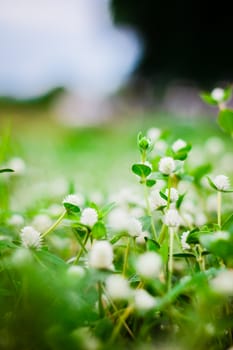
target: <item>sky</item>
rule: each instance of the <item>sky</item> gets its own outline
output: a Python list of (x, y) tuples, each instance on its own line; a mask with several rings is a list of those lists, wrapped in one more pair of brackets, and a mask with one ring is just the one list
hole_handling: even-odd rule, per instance
[(0, 0), (0, 95), (19, 98), (33, 98), (44, 94), (51, 89), (58, 87), (64, 87), (68, 90), (78, 93), (82, 96), (107, 96), (118, 90), (127, 80), (139, 61), (142, 53), (142, 43), (136, 32), (130, 28), (114, 26), (109, 10), (109, 0)]

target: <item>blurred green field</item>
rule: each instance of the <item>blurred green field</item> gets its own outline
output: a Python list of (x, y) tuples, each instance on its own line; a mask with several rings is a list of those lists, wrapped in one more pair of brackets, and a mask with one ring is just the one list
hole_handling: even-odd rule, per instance
[[(0, 133), (1, 140), (0, 157), (2, 165), (13, 157), (20, 157), (26, 162), (26, 171), (14, 193), (13, 208), (26, 207), (34, 192), (36, 197), (43, 198), (43, 192), (47, 197), (48, 187), (56, 198), (62, 198), (64, 193), (69, 191), (68, 187), (72, 184), (75, 190), (87, 193), (100, 191), (104, 193), (109, 190), (116, 190), (126, 186), (130, 182), (137, 182), (130, 169), (133, 162), (138, 160), (136, 141), (137, 135), (139, 131), (145, 132), (152, 127), (160, 128), (167, 133), (171, 142), (178, 138), (182, 138), (194, 145), (204, 145), (209, 136), (218, 136), (225, 140), (227, 149), (231, 147), (230, 140), (218, 127), (214, 116), (207, 116), (192, 118), (182, 118), (162, 113), (147, 114), (139, 113), (127, 118), (121, 116), (117, 119), (95, 127), (65, 127), (60, 125), (47, 113), (40, 112), (34, 115), (13, 114), (9, 117), (2, 117)], [(63, 187), (67, 181), (67, 190)], [(30, 196), (26, 195), (30, 192)]]

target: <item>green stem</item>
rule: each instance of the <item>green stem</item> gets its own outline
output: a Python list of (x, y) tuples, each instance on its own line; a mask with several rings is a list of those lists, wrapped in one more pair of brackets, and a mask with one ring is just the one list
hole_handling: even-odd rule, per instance
[(148, 193), (148, 189), (146, 185), (146, 183), (144, 183), (144, 193), (146, 205), (146, 211), (148, 216), (150, 216), (151, 220), (151, 227), (154, 240), (156, 240), (156, 242), (158, 238), (157, 235), (156, 229), (155, 227), (153, 218), (151, 210), (149, 201), (148, 196), (149, 198)]
[(170, 291), (172, 283), (173, 264), (173, 252), (174, 234), (174, 229), (171, 227), (170, 226), (169, 233), (169, 252), (168, 269), (168, 291)]
[(115, 328), (114, 329), (114, 330), (110, 339), (110, 343), (113, 343), (118, 335), (120, 331), (122, 326), (132, 311), (133, 310), (132, 306), (128, 306), (125, 310), (123, 314), (119, 317), (119, 321)]
[(102, 299), (102, 286), (100, 281), (98, 281), (98, 300), (99, 314), (100, 318), (103, 318), (104, 316), (104, 309)]
[(217, 193), (217, 222), (220, 229), (221, 229), (221, 214), (222, 198), (222, 194), (219, 190)]
[(64, 211), (57, 220), (48, 230), (43, 233), (41, 237), (43, 238), (55, 229), (60, 223), (64, 218), (66, 214), (66, 211)]
[(128, 262), (128, 258), (130, 245), (130, 238), (129, 236), (125, 251), (124, 259), (123, 268), (122, 272), (123, 276), (126, 276)]
[(164, 224), (163, 223), (159, 236), (159, 244), (162, 244), (166, 236), (167, 228), (168, 227)]
[(73, 263), (73, 264), (77, 264), (81, 256), (85, 250), (85, 247), (89, 238), (90, 235), (90, 231), (88, 229), (87, 231), (82, 244), (80, 249)]
[(167, 203), (167, 211), (170, 207), (171, 198), (171, 192), (172, 180), (170, 174), (168, 177), (168, 194), (167, 198), (168, 196)]

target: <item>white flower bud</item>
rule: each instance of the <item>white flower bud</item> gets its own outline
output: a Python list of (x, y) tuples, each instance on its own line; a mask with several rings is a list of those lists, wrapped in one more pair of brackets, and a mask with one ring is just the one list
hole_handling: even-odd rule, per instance
[(170, 227), (178, 227), (181, 223), (181, 219), (177, 210), (175, 209), (169, 209), (166, 213), (164, 219), (165, 226), (166, 225)]
[(181, 236), (181, 245), (183, 250), (189, 250), (191, 248), (190, 244), (187, 243), (187, 239), (190, 232), (191, 231), (185, 231), (187, 232), (183, 232)]
[(8, 167), (13, 170), (14, 170), (14, 174), (13, 172), (12, 175), (21, 175), (25, 173), (26, 167), (24, 160), (18, 157), (16, 157), (9, 160), (7, 167)]
[(211, 97), (217, 102), (221, 102), (223, 100), (224, 96), (224, 90), (221, 88), (215, 88), (211, 93)]
[(137, 289), (139, 290), (135, 290), (134, 298), (135, 308), (140, 311), (147, 311), (155, 307), (156, 305), (156, 299), (150, 295), (147, 291), (142, 289)]
[(92, 227), (94, 226), (94, 225), (98, 220), (98, 215), (97, 211), (93, 208), (85, 208), (82, 213), (81, 215), (80, 222), (85, 225)]
[(130, 236), (134, 237), (141, 236), (142, 232), (142, 224), (138, 219), (134, 218), (129, 218), (128, 222), (128, 226), (127, 231)]
[(160, 159), (159, 166), (159, 171), (164, 174), (166, 175), (170, 175), (175, 169), (175, 162), (173, 158), (169, 157), (164, 157)]
[(73, 265), (69, 267), (67, 271), (68, 276), (72, 277), (73, 278), (79, 278), (84, 276), (85, 275), (85, 271), (82, 267), (75, 265)]
[(23, 226), (24, 222), (24, 218), (19, 214), (14, 214), (8, 219), (7, 223), (10, 225), (15, 226)]
[(128, 282), (123, 276), (119, 275), (110, 275), (106, 280), (106, 289), (110, 297), (114, 300), (122, 300), (130, 298), (131, 292)]
[(94, 268), (101, 269), (109, 269), (112, 267), (113, 257), (113, 252), (112, 245), (107, 241), (96, 241), (93, 245), (90, 251), (89, 256), (89, 265)]
[(138, 274), (146, 278), (153, 278), (158, 276), (160, 272), (162, 265), (162, 261), (160, 255), (154, 252), (147, 252), (145, 253), (140, 255), (137, 260), (136, 265), (136, 270)]
[(223, 175), (219, 175), (214, 178), (213, 182), (217, 188), (217, 189), (221, 191), (225, 191), (229, 189), (230, 185), (229, 178), (227, 176)]
[(184, 148), (188, 145), (187, 144), (184, 140), (180, 139), (176, 140), (172, 145), (172, 150), (175, 152), (177, 152), (183, 148)]
[(70, 194), (66, 196), (63, 201), (63, 205), (64, 203), (68, 203), (72, 205), (77, 206), (79, 207), (83, 205), (84, 201), (83, 196), (79, 194)]
[(214, 291), (220, 294), (227, 296), (233, 296), (233, 270), (221, 270), (218, 275), (210, 281), (210, 285)]
[(157, 128), (150, 128), (147, 132), (147, 136), (151, 141), (153, 143), (159, 138), (161, 134), (161, 130)]
[[(176, 202), (178, 200), (179, 196), (178, 191), (174, 188), (172, 187), (170, 190), (170, 201), (172, 202)], [(167, 188), (165, 192), (166, 196), (168, 196), (168, 190)]]
[(162, 207), (167, 205), (167, 201), (161, 197), (160, 192), (160, 190), (158, 189), (156, 189), (152, 191), (149, 199), (150, 204), (151, 208), (156, 210), (157, 208)]
[(32, 222), (33, 227), (38, 230), (41, 231), (45, 231), (52, 225), (52, 221), (48, 215), (44, 214), (40, 214), (35, 216)]
[(21, 231), (20, 237), (21, 235), (22, 244), (24, 247), (31, 248), (31, 247), (34, 248), (38, 249), (41, 247), (41, 243), (42, 237), (41, 239), (41, 234), (32, 227), (30, 226), (25, 226)]

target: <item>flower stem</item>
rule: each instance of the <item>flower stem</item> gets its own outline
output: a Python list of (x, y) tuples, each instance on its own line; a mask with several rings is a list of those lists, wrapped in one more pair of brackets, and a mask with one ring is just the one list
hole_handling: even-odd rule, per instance
[(168, 292), (171, 288), (172, 282), (173, 264), (173, 252), (174, 234), (174, 230), (171, 226), (169, 229), (169, 252), (168, 269)]
[(128, 262), (128, 258), (130, 245), (130, 238), (129, 236), (125, 251), (124, 259), (123, 268), (122, 272), (123, 276), (126, 276), (127, 266)]
[(59, 217), (55, 223), (51, 226), (50, 226), (48, 230), (43, 233), (41, 237), (43, 238), (55, 229), (60, 223), (64, 218), (66, 214), (66, 211), (64, 211)]
[(217, 193), (217, 222), (220, 229), (221, 229), (221, 214), (222, 198), (222, 194), (219, 190)]
[(84, 238), (83, 243), (73, 263), (73, 264), (77, 264), (84, 250), (90, 235), (90, 231), (88, 229)]
[(122, 326), (130, 314), (133, 310), (133, 308), (132, 306), (128, 306), (125, 310), (123, 314), (119, 317), (119, 321), (115, 328), (114, 329), (114, 330), (110, 339), (110, 343), (113, 343), (118, 335), (120, 331)]
[(100, 281), (98, 281), (98, 300), (99, 314), (100, 318), (104, 317), (104, 309), (102, 301), (102, 286)]
[(146, 206), (147, 215), (150, 216), (151, 220), (151, 228), (154, 240), (158, 241), (157, 240), (158, 238), (157, 236), (156, 229), (155, 227), (153, 218), (151, 210), (149, 201), (148, 196), (148, 189), (146, 185), (146, 182), (144, 185), (144, 194), (145, 198)]

